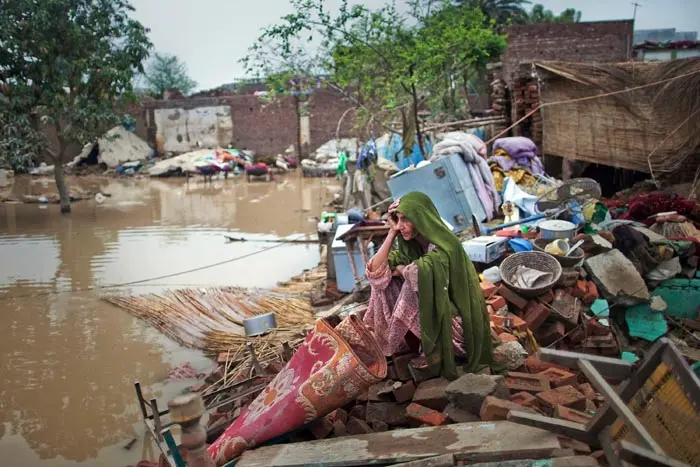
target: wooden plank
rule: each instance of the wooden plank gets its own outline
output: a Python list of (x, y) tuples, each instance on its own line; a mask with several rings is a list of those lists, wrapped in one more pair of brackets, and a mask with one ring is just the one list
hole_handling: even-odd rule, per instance
[(597, 445), (596, 439), (586, 429), (585, 425), (578, 423), (520, 411), (510, 411), (507, 416), (509, 421), (516, 423), (549, 431), (555, 434), (569, 437), (587, 444)]
[(635, 465), (642, 465), (646, 467), (689, 467), (689, 465), (666, 456), (658, 454), (654, 452), (623, 440), (620, 443), (620, 458)]
[(478, 462), (482, 459), (493, 461), (496, 454), (506, 459), (539, 458), (550, 457), (553, 451), (561, 447), (556, 435), (539, 429), (515, 424), (507, 421), (456, 424), (445, 426), (400, 430), (291, 444), (270, 446), (245, 452), (236, 467), (253, 467), (274, 465), (280, 467), (290, 467), (310, 465), (321, 467), (365, 465), (369, 463), (384, 464), (408, 462), (450, 454), (469, 452), (471, 462)]

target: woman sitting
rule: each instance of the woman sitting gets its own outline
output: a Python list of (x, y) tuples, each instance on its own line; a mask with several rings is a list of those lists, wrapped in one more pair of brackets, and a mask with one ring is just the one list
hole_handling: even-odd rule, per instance
[[(443, 222), (435, 206), (427, 195), (412, 191), (396, 201), (389, 208), (391, 229), (384, 243), (367, 265), (366, 274), (371, 286), (371, 298), (363, 321), (373, 329), (386, 357), (407, 349), (406, 337), (413, 335), (420, 338), (428, 366), (434, 373), (451, 380), (458, 377), (455, 354), (465, 359), (464, 372), (475, 372), (487, 366), (492, 366), (493, 352), (488, 314), (476, 270), (464, 251), (459, 240)], [(395, 238), (398, 237), (398, 250), (392, 250)]]

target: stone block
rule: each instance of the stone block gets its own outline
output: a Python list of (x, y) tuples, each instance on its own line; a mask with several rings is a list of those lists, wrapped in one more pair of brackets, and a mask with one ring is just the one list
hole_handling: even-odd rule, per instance
[(537, 393), (536, 396), (541, 405), (549, 408), (552, 410), (559, 405), (582, 411), (586, 409), (586, 398), (582, 393), (572, 386), (568, 385)]
[(474, 374), (466, 374), (449, 384), (446, 389), (447, 397), (450, 403), (473, 414), (479, 414), (484, 399), (488, 396), (492, 396), (503, 399), (510, 400), (510, 393), (506, 385), (503, 376), (497, 376)]
[(374, 432), (385, 432), (389, 430), (389, 427), (387, 423), (379, 421), (371, 423), (371, 426)]
[(643, 279), (631, 261), (625, 257), (623, 253), (616, 249), (585, 259), (585, 266), (591, 279), (602, 286), (601, 293), (606, 297), (630, 297), (645, 301), (649, 299), (649, 292)]
[(534, 374), (515, 372), (508, 372), (508, 373), (505, 379), (505, 384), (511, 394), (514, 393), (523, 391), (531, 393), (537, 393), (549, 390), (551, 386), (548, 379), (546, 377)]
[(578, 325), (580, 313), (581, 304), (580, 300), (570, 294), (570, 293), (563, 289), (558, 289), (555, 293), (555, 298), (551, 305), (551, 317), (564, 323), (567, 329), (572, 329)]
[(512, 410), (533, 413), (537, 413), (530, 408), (522, 406), (514, 402), (496, 398), (491, 396), (487, 396), (484, 401), (480, 410), (480, 417), (482, 421), (488, 421), (507, 420), (508, 413)]
[(408, 417), (412, 419), (431, 426), (439, 426), (444, 424), (447, 420), (447, 416), (442, 413), (424, 406), (412, 402), (406, 409)]

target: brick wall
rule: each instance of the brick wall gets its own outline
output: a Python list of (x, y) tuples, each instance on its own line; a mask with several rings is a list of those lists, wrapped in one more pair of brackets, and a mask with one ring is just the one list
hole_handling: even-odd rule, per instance
[[(322, 88), (314, 91), (309, 102), (308, 107), (310, 126), (310, 132), (311, 150), (314, 150), (327, 141), (335, 138), (339, 120), (347, 109), (353, 107), (352, 103), (348, 102), (338, 91), (326, 88)], [(353, 136), (353, 131), (355, 112), (350, 110), (344, 117), (340, 127), (339, 137), (341, 138)]]
[(266, 102), (253, 95), (239, 95), (230, 97), (231, 117), (233, 124), (233, 139), (232, 143), (235, 148), (252, 150), (261, 155), (274, 155), (282, 152), (297, 141), (298, 127), (295, 99), (286, 95), (272, 102)]
[(619, 62), (631, 60), (633, 33), (633, 20), (622, 21), (611, 21), (556, 24), (516, 25), (507, 27), (505, 31), (508, 37), (508, 46), (502, 57), (506, 82), (511, 83), (519, 63), (541, 60), (558, 60), (574, 62)]

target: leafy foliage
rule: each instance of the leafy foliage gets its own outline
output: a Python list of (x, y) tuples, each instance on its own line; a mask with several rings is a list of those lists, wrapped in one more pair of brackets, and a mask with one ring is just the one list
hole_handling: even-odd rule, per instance
[(43, 135), (33, 130), (29, 115), (25, 115), (11, 111), (6, 107), (0, 107), (0, 121), (4, 122), (0, 128), (0, 168), (8, 168), (20, 172), (26, 170), (33, 160), (40, 156), (45, 142)]
[[(58, 151), (51, 151), (43, 138), (43, 149), (50, 154), (56, 163), (56, 180), (62, 200), (62, 209), (69, 210), (66, 187), (63, 183), (62, 165), (69, 142), (85, 143), (94, 140), (108, 127), (119, 122), (117, 111), (120, 105), (130, 101), (134, 73), (143, 71), (141, 64), (147, 57), (151, 45), (147, 37), (147, 29), (128, 15), (133, 9), (128, 0), (0, 0), (0, 87), (4, 95), (3, 112), (13, 113), (22, 130), (17, 134), (27, 136), (30, 148), (44, 124), (55, 127), (59, 145)], [(42, 116), (27, 124), (27, 117), (34, 114)]]
[(529, 22), (533, 24), (542, 23), (573, 23), (580, 22), (581, 16), (581, 12), (573, 8), (566, 9), (559, 15), (554, 14), (551, 10), (547, 10), (542, 4), (535, 4), (529, 14)]
[(529, 16), (524, 6), (532, 3), (528, 0), (457, 0), (457, 4), (464, 9), (479, 9), (484, 15), (487, 21), (494, 22), (499, 32), (504, 27), (510, 24), (523, 24), (528, 22)]
[[(309, 89), (323, 74), (325, 84), (343, 92), (356, 107), (359, 124), (380, 123), (386, 119), (394, 119), (399, 110), (404, 120), (404, 139), (408, 145), (415, 135), (422, 144), (418, 113), (425, 105), (441, 105), (448, 100), (453, 111), (457, 106), (456, 83), (466, 81), (477, 71), (484, 68), (489, 58), (499, 54), (505, 45), (504, 37), (498, 36), (480, 11), (458, 7), (446, 0), (410, 0), (408, 13), (400, 13), (392, 2), (374, 11), (359, 5), (350, 7), (346, 0), (342, 1), (337, 11), (328, 11), (323, 0), (291, 0), (294, 13), (283, 17), (281, 23), (265, 29), (244, 60), (247, 72), (256, 76), (267, 76), (269, 84), (279, 93)], [(305, 52), (304, 42), (316, 51), (313, 56)]]
[(190, 78), (186, 64), (180, 61), (177, 56), (173, 55), (155, 53), (148, 63), (144, 77), (147, 86), (153, 96), (157, 98), (162, 98), (166, 90), (173, 88), (177, 89), (186, 95), (196, 88), (197, 82)]

